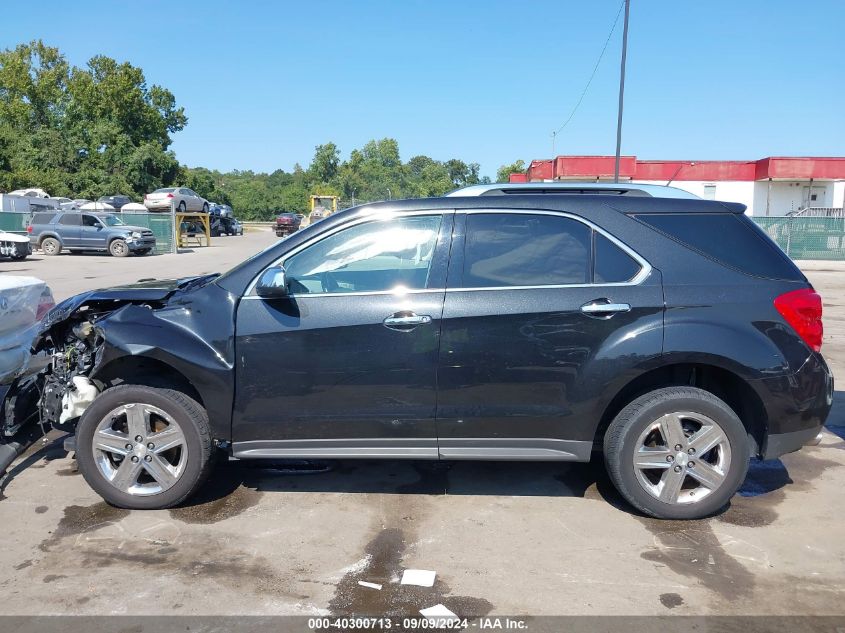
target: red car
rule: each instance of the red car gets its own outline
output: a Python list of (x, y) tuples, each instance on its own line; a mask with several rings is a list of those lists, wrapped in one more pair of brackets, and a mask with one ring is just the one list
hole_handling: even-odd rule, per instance
[(277, 237), (284, 237), (293, 233), (300, 229), (301, 219), (298, 215), (291, 213), (282, 213), (276, 217), (275, 230)]

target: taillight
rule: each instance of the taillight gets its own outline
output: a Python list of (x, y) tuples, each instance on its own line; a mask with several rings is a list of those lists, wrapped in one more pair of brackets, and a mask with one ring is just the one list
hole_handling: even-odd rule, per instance
[(27, 233), (31, 233), (30, 234), (33, 232), (33, 228), (30, 224), (26, 229)]
[(175, 197), (174, 194), (170, 193), (168, 193), (167, 196), (167, 198), (173, 198)]
[(821, 350), (823, 335), (822, 312), (822, 298), (811, 287), (788, 292), (777, 297), (774, 301), (774, 306), (787, 322), (810, 348), (817, 352)]
[(55, 305), (55, 303), (51, 292), (49, 288), (45, 288), (41, 295), (37, 309), (36, 319), (40, 321)]

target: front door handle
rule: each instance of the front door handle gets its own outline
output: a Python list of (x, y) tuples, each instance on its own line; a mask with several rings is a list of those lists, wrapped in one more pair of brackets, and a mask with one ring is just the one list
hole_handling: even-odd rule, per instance
[(631, 308), (630, 304), (624, 303), (612, 303), (605, 300), (596, 300), (580, 306), (581, 312), (589, 316), (608, 318), (618, 313), (630, 312)]
[(398, 312), (384, 319), (383, 324), (390, 329), (405, 331), (410, 331), (418, 326), (431, 323), (432, 319), (430, 315), (418, 315), (412, 312), (405, 311)]

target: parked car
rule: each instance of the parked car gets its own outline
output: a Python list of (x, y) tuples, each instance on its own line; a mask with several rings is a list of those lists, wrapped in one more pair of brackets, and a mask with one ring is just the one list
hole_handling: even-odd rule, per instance
[(278, 237), (283, 237), (291, 234), (299, 230), (301, 224), (301, 220), (295, 213), (282, 213), (277, 216), (275, 222), (275, 232)]
[(243, 235), (243, 228), (237, 220), (231, 217), (218, 215), (212, 217), (210, 228), (212, 237), (218, 237), (222, 235)]
[(78, 210), (83, 206), (92, 202), (87, 199), (75, 199), (69, 202), (63, 202), (60, 204), (60, 208), (65, 211), (74, 210)]
[(30, 255), (32, 251), (29, 238), (26, 236), (8, 232), (0, 231), (0, 257), (7, 257), (17, 261), (23, 260)]
[(124, 257), (130, 254), (147, 255), (155, 248), (156, 241), (152, 231), (147, 228), (127, 225), (117, 215), (73, 211), (69, 212), (56, 212), (34, 213), (27, 229), (32, 246), (40, 248), (45, 255), (51, 256), (58, 255), (64, 249), (73, 252), (92, 250), (108, 251), (113, 256)]
[(225, 273), (87, 292), (64, 301), (49, 314), (34, 345), (55, 360), (28, 388), (14, 382), (13, 393), (34, 392), (31, 418), (75, 433), (77, 464), (86, 481), (110, 504), (130, 508), (166, 508), (185, 501), (206, 479), (216, 454), (242, 460), (266, 458), (375, 458), (587, 461), (601, 452), (614, 485), (632, 506), (651, 516), (674, 519), (701, 518), (722, 509), (745, 479), (750, 455), (769, 460), (816, 441), (831, 407), (834, 381), (822, 355), (822, 300), (799, 269), (744, 214), (744, 205), (672, 196), (672, 190), (639, 185), (563, 186), (542, 182), (542, 187), (498, 185), (473, 187), (442, 198), (382, 202), (342, 211), (277, 243)]
[(120, 211), (123, 206), (132, 202), (132, 200), (129, 196), (121, 195), (112, 195), (108, 196), (101, 196), (96, 202), (108, 204), (117, 211)]
[(20, 189), (9, 192), (9, 195), (13, 195), (26, 197), (43, 198), (50, 198), (49, 194), (44, 190), (40, 188), (26, 188), (24, 189)]
[[(38, 323), (55, 304), (50, 290), (44, 281), (33, 277), (5, 274), (0, 277), (0, 385), (9, 383), (25, 370), (31, 361), (30, 349), (32, 340), (38, 333)], [(0, 454), (6, 446), (0, 442)]]
[(184, 187), (169, 187), (155, 190), (154, 192), (145, 195), (144, 200), (144, 204), (147, 209), (151, 211), (169, 211), (172, 203), (176, 210), (181, 212), (190, 211), (203, 212), (207, 213), (209, 210), (209, 205), (208, 201), (201, 197), (193, 191)]

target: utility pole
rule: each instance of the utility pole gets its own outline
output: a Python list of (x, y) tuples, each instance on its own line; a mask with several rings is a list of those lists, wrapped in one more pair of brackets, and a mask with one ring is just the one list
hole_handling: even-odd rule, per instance
[(616, 143), (614, 178), (615, 183), (619, 182), (622, 124), (623, 113), (624, 91), (625, 75), (627, 48), (627, 44), (630, 4), (630, 0), (625, 0), (625, 7), (622, 48), (619, 92)]

